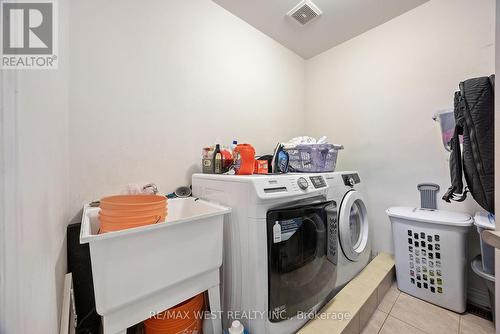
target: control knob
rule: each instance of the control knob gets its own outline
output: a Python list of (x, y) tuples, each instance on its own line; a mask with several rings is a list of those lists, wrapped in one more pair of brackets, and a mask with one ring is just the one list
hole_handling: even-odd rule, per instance
[(347, 181), (348, 184), (352, 187), (354, 187), (356, 183), (353, 177), (349, 177)]
[(300, 177), (297, 181), (297, 183), (300, 189), (305, 190), (307, 189), (309, 185), (307, 180), (303, 177)]

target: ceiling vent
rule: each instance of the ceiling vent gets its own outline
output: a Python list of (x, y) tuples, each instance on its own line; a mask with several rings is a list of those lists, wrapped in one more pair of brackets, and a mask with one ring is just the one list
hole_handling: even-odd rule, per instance
[(323, 13), (312, 1), (308, 0), (303, 0), (298, 4), (290, 11), (286, 14), (290, 17), (302, 25), (305, 25), (310, 22), (319, 17)]

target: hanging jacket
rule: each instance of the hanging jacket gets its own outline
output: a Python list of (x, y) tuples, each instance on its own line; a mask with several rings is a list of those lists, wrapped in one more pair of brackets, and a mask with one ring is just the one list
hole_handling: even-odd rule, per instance
[[(459, 91), (455, 93), (454, 105), (454, 114), (456, 123), (454, 135), (451, 141), (450, 172), (452, 184), (443, 197), (445, 201), (464, 201), (469, 191), (479, 205), (489, 212), (494, 213), (494, 75), (487, 77), (473, 78), (460, 83)], [(463, 147), (462, 152), (460, 145), (460, 136), (463, 136)], [(464, 175), (467, 187), (462, 184)]]

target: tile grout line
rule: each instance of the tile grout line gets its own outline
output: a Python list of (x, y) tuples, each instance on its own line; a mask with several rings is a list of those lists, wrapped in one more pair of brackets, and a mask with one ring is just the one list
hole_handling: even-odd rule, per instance
[(382, 324), (378, 330), (376, 334), (379, 334), (384, 326), (386, 321), (387, 321), (387, 319), (389, 315), (389, 314), (382, 311), (380, 312), (382, 312), (386, 315), (385, 316), (383, 323), (382, 321)]
[[(398, 317), (391, 314), (393, 317), (415, 328), (416, 328), (421, 331), (429, 334), (433, 334), (434, 333), (430, 333), (425, 330), (415, 326), (402, 319), (398, 318)], [(461, 320), (462, 317), (459, 313), (458, 315), (458, 334), (460, 334)], [(437, 306), (437, 307), (445, 310), (447, 310), (443, 308), (431, 303), (424, 301), (425, 302), (431, 305)], [(419, 299), (410, 295), (408, 295), (412, 298), (414, 298)], [(450, 311), (449, 312), (453, 313), (455, 312)], [(399, 300), (399, 295), (398, 298)], [(392, 307), (391, 310), (392, 312)], [(401, 295), (401, 292), (400, 293)]]
[(382, 312), (386, 314), (386, 315), (383, 322), (381, 326), (377, 332), (377, 334), (379, 334), (382, 330), (388, 318), (389, 317), (392, 310), (397, 301), (398, 300), (401, 293), (398, 288), (398, 294), (395, 300), (392, 304), (390, 308), (388, 313)]
[[(402, 322), (412, 327), (417, 329), (422, 332), (429, 334), (433, 334), (434, 333), (430, 333), (425, 330), (407, 322), (408, 321), (403, 320), (392, 314), (389, 314), (389, 315)], [(460, 334), (461, 322), (461, 316), (459, 316), (459, 319), (458, 334)], [(391, 310), (392, 312), (392, 309)]]
[[(419, 330), (426, 333), (430, 334), (434, 334), (433, 333), (429, 333), (425, 330), (415, 326), (416, 325), (411, 324), (404, 320), (399, 318), (398, 317), (391, 314), (389, 314), (393, 317), (405, 323), (406, 324), (418, 329)], [(459, 325), (458, 327), (459, 331), (458, 333), (460, 334), (460, 328), (461, 320), (461, 316), (459, 316)]]
[[(385, 322), (389, 315), (390, 310), (386, 314), (386, 312), (380, 309), (379, 310), (380, 303), (378, 303), (372, 316), (372, 318), (376, 311), (379, 311), (386, 315), (385, 316), (379, 329), (378, 329), (376, 334), (379, 334), (382, 329)], [(387, 290), (383, 297), (385, 297), (392, 286), (392, 284)], [(360, 333), (365, 328), (361, 329), (360, 327)], [(399, 298), (399, 293), (398, 296)], [(392, 307), (391, 308), (392, 310)], [(366, 325), (365, 326), (366, 328)]]
[(424, 333), (428, 334), (432, 334), (434, 333), (430, 333), (425, 330), (415, 326), (415, 325), (409, 323), (401, 319), (396, 316), (392, 315), (389, 315), (396, 319), (404, 323), (405, 324), (410, 326)]
[[(386, 316), (382, 324), (382, 325), (378, 331), (377, 334), (379, 334), (383, 327), (387, 321), (389, 316), (391, 316), (396, 319), (420, 331), (429, 334), (433, 334), (428, 332), (427, 331), (405, 321), (405, 320), (401, 319), (391, 313), (395, 305), (399, 299), (402, 293), (402, 292), (398, 290), (399, 292), (397, 297), (394, 303), (391, 305), (389, 313), (384, 312), (383, 310), (378, 310), (386, 314)], [(461, 334), (462, 320), (463, 315), (459, 314), (458, 317), (458, 334)]]
[[(378, 304), (376, 309), (379, 310), (384, 313), (388, 314), (392, 311), (392, 307), (394, 306), (397, 300), (398, 299), (401, 292), (400, 292), (398, 288), (398, 294), (394, 302), (390, 304), (392, 305), (391, 306), (388, 312), (386, 312), (383, 310), (379, 308), (379, 307), (381, 303)], [(392, 287), (392, 284), (387, 291), (382, 299), (384, 299), (389, 292), (389, 291)], [(394, 283), (397, 281), (392, 282)]]
[(392, 309), (393, 309), (401, 294), (401, 292), (398, 288), (398, 294), (393, 304), (392, 304), (388, 314), (390, 315), (392, 311)]
[[(398, 296), (392, 306), (389, 314), (387, 315), (390, 316), (391, 316), (400, 321), (420, 331), (428, 334), (432, 334), (433, 333), (428, 333), (427, 331), (415, 326), (414, 325), (407, 322), (397, 317), (392, 314), (391, 315), (392, 310), (396, 303), (398, 301), (401, 294), (401, 291), (398, 290), (399, 292)], [(387, 321), (388, 316), (384, 322), (385, 325), (385, 321)]]

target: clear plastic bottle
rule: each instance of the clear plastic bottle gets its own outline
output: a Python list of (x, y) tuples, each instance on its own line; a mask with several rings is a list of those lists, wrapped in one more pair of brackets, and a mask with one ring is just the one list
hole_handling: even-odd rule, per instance
[(235, 151), (234, 150), (238, 144), (239, 143), (235, 140), (233, 140), (231, 145), (230, 147), (231, 151)]

